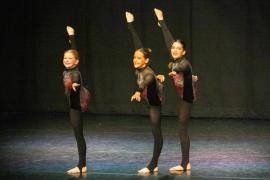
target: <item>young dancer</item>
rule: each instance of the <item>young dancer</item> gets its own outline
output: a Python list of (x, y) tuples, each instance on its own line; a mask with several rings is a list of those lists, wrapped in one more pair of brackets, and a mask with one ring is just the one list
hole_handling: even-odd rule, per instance
[(135, 101), (140, 102), (142, 96), (148, 102), (149, 106), (149, 114), (152, 126), (152, 133), (154, 137), (154, 142), (153, 155), (151, 160), (146, 167), (139, 170), (138, 173), (143, 174), (153, 172), (158, 172), (158, 160), (162, 149), (163, 143), (163, 138), (161, 128), (161, 110), (162, 92), (163, 86), (161, 83), (165, 79), (163, 75), (156, 76), (154, 72), (148, 65), (151, 52), (150, 48), (144, 48), (142, 43), (133, 25), (134, 17), (132, 13), (126, 12), (126, 19), (128, 24), (128, 28), (132, 36), (133, 41), (135, 49), (133, 60), (133, 64), (135, 69), (136, 69), (135, 74), (136, 74), (138, 87), (135, 93), (131, 96), (131, 101)]
[(191, 108), (193, 103), (196, 98), (195, 88), (198, 77), (192, 75), (192, 67), (189, 61), (185, 58), (186, 50), (185, 43), (181, 40), (175, 40), (169, 30), (164, 20), (162, 11), (158, 9), (154, 9), (155, 14), (158, 20), (158, 23), (162, 30), (166, 45), (169, 51), (171, 57), (171, 61), (168, 66), (170, 70), (169, 76), (173, 78), (176, 89), (180, 97), (179, 99), (178, 122), (178, 130), (180, 138), (181, 146), (182, 158), (182, 162), (178, 165), (169, 169), (171, 171), (182, 171), (191, 169), (191, 165), (189, 161), (190, 141), (188, 131), (188, 123), (190, 115)]
[(63, 80), (65, 89), (65, 93), (69, 104), (69, 111), (70, 123), (73, 129), (77, 144), (78, 151), (79, 157), (79, 161), (77, 166), (67, 171), (68, 174), (87, 173), (86, 160), (86, 144), (85, 139), (83, 133), (83, 122), (81, 118), (80, 94), (80, 86), (82, 81), (81, 78), (81, 74), (78, 67), (79, 61), (79, 54), (76, 48), (75, 36), (75, 32), (73, 28), (67, 25), (67, 32), (69, 36), (69, 42), (72, 47), (64, 52), (63, 62), (65, 69), (63, 73)]

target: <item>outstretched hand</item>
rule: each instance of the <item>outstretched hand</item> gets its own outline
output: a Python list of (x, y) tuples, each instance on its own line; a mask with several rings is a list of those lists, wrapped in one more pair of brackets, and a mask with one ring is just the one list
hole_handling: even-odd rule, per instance
[(196, 75), (192, 75), (192, 80), (193, 82), (197, 82), (198, 80), (198, 76)]
[(131, 101), (134, 101), (135, 100), (139, 102), (141, 101), (141, 93), (137, 91), (137, 93), (136, 91), (132, 97), (131, 96)]
[(72, 89), (75, 91), (77, 90), (75, 89), (81, 85), (77, 83), (73, 83), (72, 85)]
[(127, 22), (130, 23), (134, 21), (134, 18), (133, 14), (127, 11), (125, 13)]
[(171, 71), (168, 75), (172, 77), (176, 75), (177, 73), (175, 71)]
[(154, 11), (156, 16), (158, 20), (163, 20), (164, 18), (163, 17), (163, 13), (160, 9), (154, 8)]
[(70, 26), (67, 26), (66, 28), (68, 35), (74, 35), (75, 34), (75, 30)]
[(163, 75), (157, 75), (156, 78), (158, 80), (161, 82), (164, 82), (165, 80), (165, 76)]

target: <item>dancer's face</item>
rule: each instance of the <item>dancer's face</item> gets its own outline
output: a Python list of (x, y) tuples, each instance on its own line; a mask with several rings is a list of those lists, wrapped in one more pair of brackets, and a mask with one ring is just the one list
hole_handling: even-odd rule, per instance
[(64, 65), (66, 69), (71, 69), (75, 67), (76, 67), (79, 62), (79, 61), (72, 52), (68, 52), (68, 51), (64, 53), (63, 62)]
[(134, 54), (133, 63), (135, 68), (139, 68), (139, 69), (143, 68), (148, 64), (149, 60), (148, 58), (146, 59), (143, 53), (137, 50), (137, 52), (136, 50)]
[(185, 49), (184, 49), (182, 44), (179, 42), (174, 42), (172, 45), (171, 50), (171, 54), (174, 59), (182, 58), (185, 54), (186, 53)]

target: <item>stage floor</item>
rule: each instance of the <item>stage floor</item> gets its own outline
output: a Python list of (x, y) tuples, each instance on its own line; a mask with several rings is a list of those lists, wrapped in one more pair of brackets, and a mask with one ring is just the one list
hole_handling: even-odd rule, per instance
[[(270, 179), (270, 120), (220, 119), (191, 119), (189, 129), (191, 142), (190, 159), (192, 166), (192, 171), (176, 174), (171, 174), (167, 169), (178, 164), (180, 160), (180, 144), (177, 132), (177, 121), (176, 117), (162, 117), (162, 127), (164, 139), (164, 143), (159, 162), (159, 172), (156, 174), (151, 174), (147, 176), (141, 176), (137, 174), (137, 170), (147, 165), (150, 160), (152, 154), (153, 142), (150, 123), (147, 116), (125, 116), (93, 115), (89, 114), (84, 116), (84, 132), (87, 144), (87, 159), (88, 173), (79, 178), (80, 179), (189, 179)], [(6, 116), (1, 118), (0, 149), (1, 153), (0, 158), (1, 165), (0, 174), (0, 179), (78, 179), (64, 173), (70, 168), (76, 166), (78, 157), (74, 136), (68, 121), (67, 114), (42, 115), (40, 114), (25, 118), (19, 116)]]

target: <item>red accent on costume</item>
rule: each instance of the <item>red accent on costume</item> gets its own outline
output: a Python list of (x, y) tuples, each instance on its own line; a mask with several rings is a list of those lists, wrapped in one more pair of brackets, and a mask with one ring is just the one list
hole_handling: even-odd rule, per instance
[(177, 92), (182, 99), (183, 97), (184, 87), (183, 74), (181, 73), (177, 73), (176, 75), (172, 76), (173, 80), (174, 80), (174, 84), (176, 88)]
[[(177, 73), (174, 77), (173, 75), (174, 84), (176, 88), (176, 90), (180, 97), (183, 98), (184, 87), (184, 83), (183, 74), (181, 73)], [(197, 98), (197, 79), (196, 81), (192, 79), (192, 83), (193, 95), (193, 102), (195, 102)]]
[(80, 91), (80, 104), (82, 112), (83, 112), (87, 111), (89, 104), (91, 96), (90, 92), (85, 86), (81, 86)]
[[(146, 100), (148, 100), (147, 95), (148, 91), (147, 93), (147, 88), (144, 88), (142, 93), (141, 96)], [(161, 95), (158, 95), (161, 102), (162, 103), (164, 103), (165, 99), (165, 97)]]
[(147, 99), (147, 88), (144, 88), (141, 96), (146, 99)]
[(72, 82), (73, 84), (71, 76), (69, 73), (65, 73), (64, 78), (64, 84), (65, 88), (70, 89), (72, 88)]

